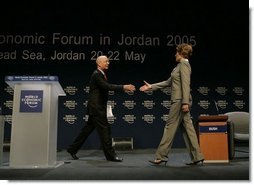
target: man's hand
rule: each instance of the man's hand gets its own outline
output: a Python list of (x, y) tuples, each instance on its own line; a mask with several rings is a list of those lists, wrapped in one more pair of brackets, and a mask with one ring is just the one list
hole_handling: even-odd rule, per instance
[(124, 91), (132, 91), (132, 92), (136, 90), (135, 86), (131, 84), (127, 84), (129, 85), (124, 85), (123, 87)]
[(145, 85), (142, 86), (138, 89), (143, 92), (151, 89), (151, 84), (147, 83), (149, 82), (144, 81)]

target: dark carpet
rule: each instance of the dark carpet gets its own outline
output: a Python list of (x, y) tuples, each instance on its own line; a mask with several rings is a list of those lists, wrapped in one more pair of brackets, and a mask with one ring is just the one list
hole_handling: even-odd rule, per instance
[(181, 181), (188, 180), (232, 180), (249, 181), (250, 176), (249, 153), (245, 153), (250, 149), (242, 147), (244, 148), (238, 148), (235, 154), (235, 158), (228, 163), (207, 164), (194, 166), (188, 166), (184, 164), (191, 161), (185, 149), (179, 149), (177, 148), (173, 149), (169, 156), (169, 160), (166, 166), (162, 165), (155, 165), (149, 164), (148, 160), (154, 159), (155, 149), (137, 149), (125, 151), (117, 151), (118, 155), (124, 158), (123, 162), (110, 162), (105, 160), (102, 150), (81, 150), (76, 154), (81, 158), (78, 160), (72, 160), (70, 155), (64, 150), (57, 152), (57, 161), (64, 163), (57, 168), (45, 169), (14, 169), (8, 168), (9, 156), (9, 152), (4, 152), (3, 164), (0, 168), (0, 179), (5, 180), (183, 180)]

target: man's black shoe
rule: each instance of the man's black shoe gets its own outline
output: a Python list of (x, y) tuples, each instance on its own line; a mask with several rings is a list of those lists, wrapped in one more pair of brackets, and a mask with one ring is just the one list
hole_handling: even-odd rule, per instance
[(74, 160), (78, 160), (80, 158), (76, 156), (77, 155), (73, 153), (67, 151), (71, 156)]
[(108, 161), (117, 162), (122, 162), (123, 160), (123, 158), (117, 156), (113, 158), (107, 159)]

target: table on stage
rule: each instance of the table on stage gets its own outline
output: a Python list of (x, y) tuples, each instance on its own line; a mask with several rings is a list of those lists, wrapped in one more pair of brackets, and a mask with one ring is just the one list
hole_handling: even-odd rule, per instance
[(199, 116), (198, 120), (199, 124), (199, 142), (201, 150), (204, 155), (205, 160), (203, 161), (206, 163), (228, 163), (229, 161), (228, 146), (228, 139), (227, 124), (228, 116), (224, 115), (211, 115), (209, 116)]

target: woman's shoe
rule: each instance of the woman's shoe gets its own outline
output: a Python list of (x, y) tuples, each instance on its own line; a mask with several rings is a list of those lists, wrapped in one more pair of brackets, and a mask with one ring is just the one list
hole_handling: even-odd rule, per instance
[(203, 159), (189, 163), (186, 163), (186, 165), (196, 165), (200, 164), (203, 165), (203, 163), (204, 159)]
[(167, 162), (168, 161), (160, 160), (157, 159), (153, 161), (149, 160), (150, 163), (158, 165), (162, 163), (164, 163), (165, 167)]

